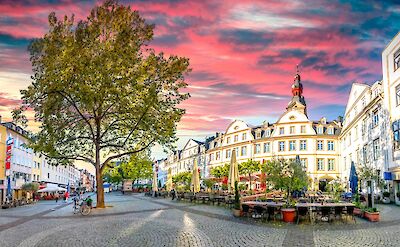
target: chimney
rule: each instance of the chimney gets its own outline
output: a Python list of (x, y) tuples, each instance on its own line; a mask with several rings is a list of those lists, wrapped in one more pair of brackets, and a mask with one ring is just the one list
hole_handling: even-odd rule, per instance
[(338, 116), (337, 122), (338, 121), (340, 123), (344, 122), (343, 121), (343, 117), (342, 116)]

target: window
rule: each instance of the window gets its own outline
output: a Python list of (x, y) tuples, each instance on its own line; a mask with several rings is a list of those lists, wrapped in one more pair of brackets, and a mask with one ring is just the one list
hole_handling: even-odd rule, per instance
[(237, 142), (238, 140), (238, 135), (235, 135), (234, 138), (234, 142)]
[(270, 151), (270, 143), (268, 142), (266, 143), (264, 143), (264, 153), (269, 153)]
[(296, 146), (295, 141), (289, 141), (289, 151), (295, 151), (296, 150)]
[(358, 138), (358, 126), (357, 124), (354, 128), (353, 133), (354, 131), (354, 137), (356, 141)]
[(300, 150), (303, 151), (307, 150), (307, 141), (305, 140), (300, 140)]
[(350, 147), (351, 143), (351, 131), (348, 135), (348, 144)]
[(317, 127), (317, 134), (323, 134), (323, 127)]
[(328, 151), (334, 151), (334, 141), (328, 141)]
[(294, 126), (290, 126), (290, 134), (294, 134), (295, 132), (295, 127)]
[(318, 171), (322, 171), (325, 170), (324, 165), (324, 159), (317, 159), (317, 169)]
[(364, 108), (366, 104), (366, 100), (364, 96), (361, 101), (362, 101), (362, 108)]
[(395, 90), (396, 92), (396, 106), (399, 106), (400, 104), (400, 85), (396, 86)]
[(301, 158), (300, 161), (300, 163), (303, 168), (303, 169), (307, 169), (307, 159), (305, 158)]
[(243, 133), (242, 136), (242, 140), (246, 140), (246, 133)]
[(278, 129), (280, 130), (279, 131), (280, 135), (283, 135), (284, 133), (284, 128), (282, 127)]
[(361, 132), (363, 136), (364, 136), (366, 132), (366, 128), (367, 126), (366, 125), (367, 121), (366, 117), (365, 119), (363, 119), (361, 127)]
[(332, 171), (335, 170), (335, 160), (333, 159), (328, 159), (328, 171)]
[(334, 133), (334, 128), (330, 127), (328, 129), (328, 133), (329, 135), (333, 135)]
[(280, 141), (279, 144), (279, 151), (281, 152), (285, 150), (285, 142), (284, 141)]
[(394, 55), (394, 71), (396, 71), (400, 66), (400, 49), (396, 51)]
[(396, 121), (394, 121), (392, 125), (394, 137), (394, 145), (395, 149), (399, 149), (400, 145), (400, 121), (398, 120)]
[(379, 121), (378, 109), (377, 109), (373, 111), (372, 116), (372, 121), (373, 127), (376, 127), (378, 125)]
[(230, 137), (227, 137), (227, 144), (231, 143), (230, 142)]
[(48, 179), (50, 179), (50, 173), (48, 173)]
[(245, 147), (241, 147), (241, 156), (245, 156), (247, 153), (247, 146), (243, 146)]
[(260, 144), (255, 144), (255, 148), (254, 152), (255, 154), (259, 154), (261, 152), (261, 148)]
[(216, 160), (219, 160), (220, 158), (220, 152), (218, 152), (220, 151), (216, 152)]
[(210, 154), (210, 160), (213, 161), (214, 159), (214, 154), (212, 154), (214, 153)]
[(306, 126), (302, 125), (301, 128), (301, 133), (306, 133)]
[(231, 156), (231, 150), (226, 150), (226, 158), (230, 158)]
[(235, 153), (236, 151), (236, 156), (239, 156), (239, 148), (237, 147), (235, 148), (234, 149)]
[(377, 160), (379, 158), (380, 152), (379, 141), (379, 137), (377, 140), (376, 138), (373, 142), (373, 152), (374, 160)]
[(368, 163), (367, 147), (367, 145), (368, 144), (364, 145), (363, 150), (362, 148), (363, 157), (363, 161), (364, 163)]
[(323, 141), (322, 140), (318, 140), (317, 143), (317, 150), (322, 151), (323, 149)]
[(267, 130), (266, 131), (265, 136), (268, 137), (270, 137), (271, 133), (271, 130), (269, 129)]
[(261, 132), (260, 131), (256, 133), (256, 137), (257, 139), (261, 138)]
[(348, 169), (347, 168), (347, 162), (346, 164), (347, 161), (345, 156), (344, 158), (344, 170)]

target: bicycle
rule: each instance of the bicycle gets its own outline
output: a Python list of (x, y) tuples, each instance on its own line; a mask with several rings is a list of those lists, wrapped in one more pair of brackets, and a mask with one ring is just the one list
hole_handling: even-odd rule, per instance
[(78, 200), (74, 199), (73, 212), (75, 214), (80, 213), (84, 216), (85, 216), (89, 215), (91, 211), (91, 207), (88, 205), (86, 201)]

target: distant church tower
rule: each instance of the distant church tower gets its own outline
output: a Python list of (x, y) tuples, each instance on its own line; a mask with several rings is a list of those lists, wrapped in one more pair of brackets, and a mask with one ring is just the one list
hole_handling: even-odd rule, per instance
[(294, 82), (292, 86), (292, 95), (293, 95), (292, 99), (289, 103), (287, 109), (288, 111), (295, 110), (302, 112), (306, 115), (307, 115), (306, 104), (303, 94), (303, 86), (301, 82), (301, 78), (300, 78), (298, 66), (297, 67), (297, 72), (294, 78)]

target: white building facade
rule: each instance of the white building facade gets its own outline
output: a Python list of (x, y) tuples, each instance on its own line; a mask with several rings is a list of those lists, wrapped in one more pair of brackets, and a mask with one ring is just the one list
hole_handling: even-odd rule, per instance
[(388, 164), (390, 151), (389, 140), (389, 120), (387, 111), (383, 105), (384, 97), (382, 81), (377, 81), (371, 86), (359, 83), (353, 83), (346, 108), (342, 132), (340, 136), (341, 146), (341, 168), (342, 180), (348, 183), (352, 161), (358, 171), (361, 166), (366, 166), (376, 170), (379, 176), (383, 178), (383, 174), (389, 170)]
[(340, 151), (338, 139), (341, 129), (341, 121), (334, 121), (328, 122), (325, 117), (317, 121), (310, 121), (307, 115), (307, 109), (305, 100), (303, 96), (303, 86), (300, 81), (300, 75), (296, 74), (292, 88), (293, 97), (288, 106), (285, 113), (274, 123), (265, 122), (259, 126), (252, 126), (240, 120), (236, 120), (229, 125), (225, 133), (218, 133), (215, 139), (211, 141), (207, 153), (209, 169), (230, 162), (231, 155), (235, 150), (238, 163), (251, 159), (263, 162), (269, 160), (282, 158), (287, 159), (294, 159), (298, 156), (309, 177), (312, 189), (319, 189), (324, 191), (328, 182), (340, 177), (339, 160), (339, 155)]
[(389, 160), (388, 164), (391, 178), (393, 182), (393, 186), (391, 190), (395, 199), (396, 204), (400, 204), (400, 31), (387, 46), (382, 53), (382, 68), (383, 76), (384, 104), (388, 112), (390, 128), (389, 143), (389, 147), (391, 151), (389, 154)]

